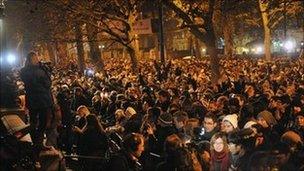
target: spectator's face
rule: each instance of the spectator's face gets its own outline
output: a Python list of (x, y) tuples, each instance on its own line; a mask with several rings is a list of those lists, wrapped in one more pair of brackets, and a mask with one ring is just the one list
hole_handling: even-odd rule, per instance
[(221, 122), (223, 123), (222, 127), (223, 125), (223, 132), (228, 133), (233, 131), (234, 129), (234, 128), (230, 122), (225, 120), (226, 121)]
[(254, 96), (255, 92), (254, 88), (251, 86), (249, 86), (247, 90), (247, 93), (249, 97), (250, 97)]
[(300, 116), (302, 115), (296, 117), (296, 125), (302, 127), (304, 127), (304, 116)]
[(141, 156), (141, 155), (144, 150), (144, 140), (141, 140), (141, 142), (138, 146), (137, 151), (135, 153), (135, 157), (137, 157), (137, 158)]
[(259, 124), (264, 128), (268, 128), (269, 126), (264, 118), (260, 117), (257, 118), (257, 123)]
[(298, 113), (301, 112), (301, 107), (294, 106), (294, 113)]
[(167, 100), (166, 97), (165, 97), (161, 95), (159, 95), (158, 98), (159, 102), (163, 103), (164, 102)]
[(233, 156), (234, 155), (235, 155), (239, 153), (241, 149), (241, 146), (239, 145), (237, 145), (233, 143), (229, 143), (228, 146), (229, 150)]
[(177, 120), (178, 119), (174, 117), (173, 122), (174, 120), (174, 124), (177, 129), (180, 129), (184, 127), (184, 123)]
[(222, 139), (223, 138), (220, 138), (216, 139), (213, 145), (215, 151), (218, 152), (222, 152), (224, 148), (224, 143)]
[(217, 125), (218, 124), (211, 119), (212, 118), (205, 117), (204, 119), (204, 123), (203, 124), (206, 132), (210, 132), (214, 130)]

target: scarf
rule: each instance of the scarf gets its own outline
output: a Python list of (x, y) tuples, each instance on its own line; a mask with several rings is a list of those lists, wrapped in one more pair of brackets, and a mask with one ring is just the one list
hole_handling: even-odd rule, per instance
[(211, 156), (212, 166), (210, 167), (214, 168), (212, 170), (216, 169), (215, 168), (214, 165), (217, 163), (221, 164), (220, 165), (221, 171), (227, 171), (230, 165), (229, 156), (229, 152), (228, 152), (224, 150), (225, 151), (220, 152), (216, 152), (216, 151), (211, 152)]

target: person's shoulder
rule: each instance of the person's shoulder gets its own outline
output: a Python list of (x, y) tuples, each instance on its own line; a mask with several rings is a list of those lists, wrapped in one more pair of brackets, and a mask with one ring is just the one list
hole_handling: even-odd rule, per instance
[(123, 165), (127, 163), (128, 161), (128, 160), (124, 152), (121, 151), (117, 152), (118, 153), (112, 155), (110, 159), (110, 163), (113, 164), (119, 164)]
[(158, 164), (157, 165), (155, 170), (158, 171), (166, 171), (173, 170), (173, 168), (169, 166), (167, 162), (163, 161), (165, 162), (162, 162)]
[(21, 68), (20, 71), (21, 74), (29, 70), (29, 67), (27, 66), (25, 66)]

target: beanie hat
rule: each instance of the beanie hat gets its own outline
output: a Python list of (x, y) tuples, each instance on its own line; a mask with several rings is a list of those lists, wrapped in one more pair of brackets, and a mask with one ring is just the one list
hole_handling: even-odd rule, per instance
[(167, 113), (163, 113), (165, 114), (161, 114), (158, 119), (160, 122), (166, 125), (170, 125), (174, 122), (172, 122), (173, 118), (171, 114)]
[(265, 110), (261, 112), (260, 112), (257, 117), (257, 118), (261, 118), (260, 117), (264, 119), (267, 123), (267, 124), (272, 125), (276, 125), (277, 123), (276, 119), (274, 117), (271, 112), (270, 112), (266, 110)]
[(137, 114), (137, 113), (134, 108), (130, 107), (128, 107), (125, 112), (125, 114), (127, 118), (131, 118), (133, 115)]
[(246, 129), (247, 128), (251, 128), (253, 124), (254, 125), (258, 123), (254, 121), (248, 121), (244, 126), (243, 128)]
[(232, 114), (230, 115), (226, 115), (223, 119), (223, 121), (227, 121), (230, 122), (233, 127), (236, 128), (238, 127), (238, 122), (237, 118), (238, 118), (237, 114)]
[(303, 144), (303, 143), (300, 136), (298, 135), (300, 134), (298, 134), (293, 131), (288, 131), (284, 133), (281, 137), (281, 141), (286, 143), (292, 146), (295, 145), (299, 144)]

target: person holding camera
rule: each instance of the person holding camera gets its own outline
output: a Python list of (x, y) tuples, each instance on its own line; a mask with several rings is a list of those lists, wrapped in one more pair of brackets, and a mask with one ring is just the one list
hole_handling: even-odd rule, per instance
[(26, 106), (29, 110), (30, 118), (30, 133), (34, 146), (34, 153), (36, 162), (38, 160), (39, 154), (42, 150), (47, 150), (51, 148), (43, 145), (44, 134), (47, 130), (51, 128), (51, 124), (53, 117), (53, 102), (51, 90), (51, 86), (52, 82), (50, 77), (50, 73), (41, 67), (38, 55), (34, 52), (30, 52), (26, 58), (25, 66), (21, 70), (20, 75), (21, 79), (24, 83), (26, 94), (25, 99), (26, 97)]

